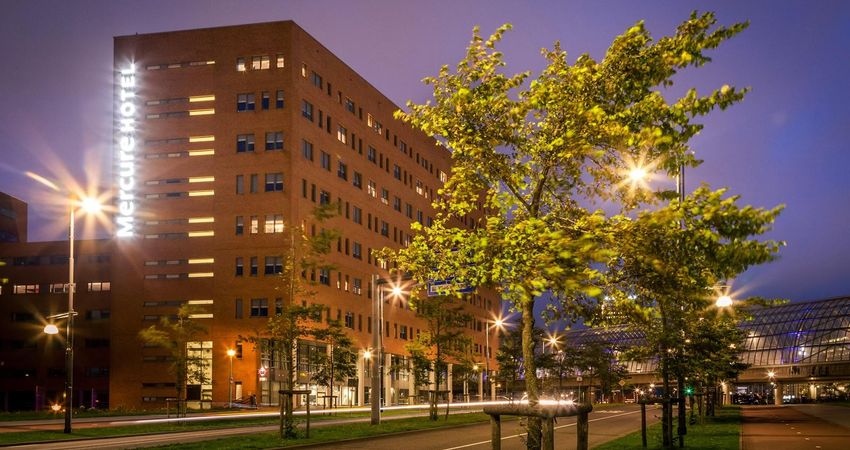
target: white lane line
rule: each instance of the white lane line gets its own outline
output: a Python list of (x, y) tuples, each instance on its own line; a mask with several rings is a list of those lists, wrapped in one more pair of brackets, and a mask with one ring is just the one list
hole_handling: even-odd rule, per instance
[[(442, 450), (456, 450), (475, 446), (487, 444), (491, 443), (491, 440), (485, 440), (487, 441), (482, 441), (465, 445), (447, 448)], [(639, 409), (638, 411), (634, 411), (615, 415), (607, 416), (595, 419), (588, 420), (588, 422), (592, 422), (610, 419), (622, 416), (638, 413), (641, 411)], [(501, 440), (505, 440), (519, 437), (523, 436), (527, 433), (522, 433), (503, 437), (502, 436)], [(554, 431), (555, 430), (576, 425), (576, 423), (572, 423), (554, 427)]]

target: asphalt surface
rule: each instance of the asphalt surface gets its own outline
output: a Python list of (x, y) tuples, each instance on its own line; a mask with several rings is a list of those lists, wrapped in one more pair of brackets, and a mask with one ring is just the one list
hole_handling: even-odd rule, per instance
[(743, 407), (742, 412), (743, 420), (741, 446), (741, 450), (850, 450), (850, 408), (830, 405), (814, 404), (812, 405), (760, 406)]
[[(463, 449), (480, 450), (491, 448), (490, 431), (490, 423), (451, 428), (407, 433), (399, 435), (305, 447), (312, 449), (340, 449), (409, 450), (459, 450)], [(633, 405), (594, 411), (589, 416), (589, 446), (592, 447), (625, 435), (640, 429), (640, 407)], [(501, 448), (507, 450), (525, 450), (525, 434), (518, 420), (503, 420), (501, 429), (502, 437)], [(559, 449), (576, 449), (576, 417), (560, 418), (555, 427), (555, 447)], [(647, 408), (647, 425), (657, 422), (662, 410)]]

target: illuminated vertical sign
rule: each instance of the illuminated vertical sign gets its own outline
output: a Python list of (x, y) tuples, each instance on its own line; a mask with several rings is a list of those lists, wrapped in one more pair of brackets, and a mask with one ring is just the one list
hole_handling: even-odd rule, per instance
[(134, 62), (127, 66), (118, 73), (118, 86), (117, 121), (115, 126), (117, 155), (117, 193), (116, 233), (118, 237), (133, 237), (135, 233), (135, 187), (136, 117), (137, 113), (136, 98), (136, 79)]

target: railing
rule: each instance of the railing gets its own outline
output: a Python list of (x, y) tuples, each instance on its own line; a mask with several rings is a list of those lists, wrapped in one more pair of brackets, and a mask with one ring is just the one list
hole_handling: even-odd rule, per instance
[(530, 406), (523, 404), (515, 404), (484, 407), (484, 413), (490, 415), (491, 429), (491, 449), (496, 450), (501, 450), (501, 415), (514, 416), (539, 417), (542, 422), (541, 450), (554, 450), (554, 418), (560, 417), (578, 416), (577, 423), (577, 450), (587, 450), (589, 429), (588, 415), (592, 410), (592, 405), (576, 404), (542, 405)]

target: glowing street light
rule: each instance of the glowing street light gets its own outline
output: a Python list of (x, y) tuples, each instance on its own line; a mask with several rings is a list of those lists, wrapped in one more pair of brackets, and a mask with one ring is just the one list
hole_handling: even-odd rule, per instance
[(363, 354), (363, 358), (367, 360), (371, 360), (372, 356), (372, 354), (371, 350), (365, 350)]
[[(85, 213), (96, 213), (103, 209), (98, 198), (73, 193), (67, 188), (63, 191), (56, 183), (42, 176), (32, 172), (24, 173), (30, 178), (57, 192), (65, 192), (69, 197), (68, 203), (69, 217), (69, 266), (68, 299), (68, 312), (50, 317), (55, 318), (66, 317), (66, 373), (64, 406), (65, 410), (64, 433), (69, 435), (72, 431), (73, 389), (74, 343), (74, 318), (77, 313), (74, 311), (75, 273), (74, 257), (75, 241), (75, 216), (78, 209)], [(48, 334), (58, 334), (58, 327), (51, 323), (44, 327), (44, 332)]]
[[(381, 415), (383, 366), (383, 336), (384, 332), (383, 328), (384, 320), (383, 310), (385, 289), (381, 288), (382, 285), (391, 284), (390, 280), (380, 278), (376, 275), (372, 275), (372, 299), (373, 340), (372, 351), (368, 351), (370, 359), (374, 350), (376, 361), (372, 364), (371, 371), (371, 393), (370, 398), (371, 416), (370, 423), (377, 426), (381, 421)], [(405, 292), (400, 283), (409, 280), (409, 278), (405, 278), (392, 283), (390, 293), (393, 298), (401, 298)]]
[(640, 167), (635, 167), (630, 170), (628, 174), (629, 180), (633, 183), (637, 183), (642, 181), (647, 177), (647, 172), (644, 168)]
[(487, 381), (490, 384), (491, 400), (495, 402), (496, 396), (495, 387), (490, 378), (490, 358), (491, 356), (489, 332), (491, 325), (497, 329), (497, 341), (498, 339), (498, 331), (504, 329), (504, 321), (500, 316), (493, 320), (486, 320), (485, 327), (485, 369)]
[(233, 349), (227, 349), (226, 353), (230, 360), (229, 377), (229, 406), (232, 410), (233, 404), (233, 387), (234, 383), (233, 374), (233, 359), (237, 352)]
[(724, 295), (719, 296), (716, 301), (715, 304), (718, 308), (725, 308), (730, 306), (734, 303), (733, 302), (732, 298), (728, 295), (724, 294)]

